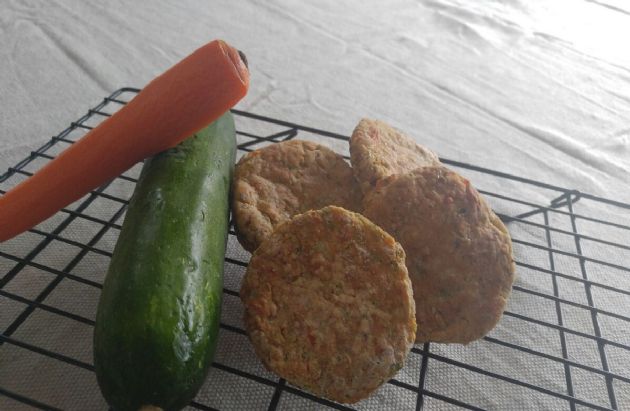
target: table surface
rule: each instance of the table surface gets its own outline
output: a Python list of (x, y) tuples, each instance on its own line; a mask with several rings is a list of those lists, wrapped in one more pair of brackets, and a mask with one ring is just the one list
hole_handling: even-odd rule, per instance
[(378, 3), (328, 1), (297, 5), (288, 0), (249, 3), (185, 1), (173, 2), (89, 2), (66, 0), (57, 2), (4, 0), (0, 17), (3, 41), (0, 47), (0, 127), (0, 169), (10, 166), (110, 92), (124, 86), (140, 87), (201, 44), (222, 37), (247, 53), (251, 66), (251, 91), (237, 108), (348, 134), (362, 116), (387, 120), (444, 156), (605, 196), (614, 196), (630, 202), (630, 194), (624, 189), (630, 167), (630, 51), (624, 40), (630, 37), (629, 10), (623, 1), (516, 1), (473, 2), (449, 0), (421, 1), (400, 0)]
[[(628, 178), (630, 167), (630, 47), (630, 6), (620, 0), (529, 1), (399, 0), (385, 2), (345, 1), (294, 2), (286, 0), (243, 2), (186, 0), (175, 2), (86, 2), (77, 0), (43, 1), (4, 0), (0, 8), (0, 169), (7, 169), (115, 90), (124, 86), (140, 87), (199, 46), (215, 38), (223, 38), (246, 53), (252, 73), (249, 95), (236, 108), (348, 135), (362, 116), (385, 120), (437, 152), (439, 156), (629, 203)], [(473, 378), (459, 387), (488, 408), (510, 405), (510, 398), (497, 399), (496, 393), (473, 389)], [(362, 408), (373, 409), (393, 404), (387, 391)], [(593, 383), (588, 394), (606, 404), (606, 389)], [(542, 192), (519, 193), (546, 205), (550, 199)], [(630, 388), (624, 386), (618, 397), (630, 405)], [(565, 297), (583, 300), (583, 289), (567, 292)], [(0, 362), (0, 387), (10, 378)], [(608, 219), (623, 218), (619, 209), (607, 210)], [(536, 280), (520, 275), (521, 284), (535, 285)], [(474, 184), (496, 184), (471, 175)], [(593, 228), (593, 236), (608, 234), (605, 228)], [(596, 257), (608, 256), (608, 250), (593, 251)], [(625, 232), (613, 238), (615, 242), (626, 241)], [(401, 408), (416, 402), (394, 402)], [(614, 287), (629, 286), (622, 278)], [(627, 262), (628, 250), (623, 250), (622, 263)], [(537, 406), (556, 407), (541, 400)], [(73, 409), (71, 397), (63, 404)]]

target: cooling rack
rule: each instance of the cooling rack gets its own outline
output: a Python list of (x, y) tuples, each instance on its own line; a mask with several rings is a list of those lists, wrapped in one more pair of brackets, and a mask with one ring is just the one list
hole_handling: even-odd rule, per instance
[[(208, 380), (189, 408), (205, 410), (224, 409), (432, 409), (630, 409), (630, 244), (630, 204), (444, 158), (443, 162), (472, 180), (507, 225), (513, 238), (518, 278), (502, 321), (486, 338), (464, 347), (429, 343), (414, 347), (405, 367), (371, 399), (352, 406), (341, 405), (310, 395), (265, 370), (256, 359), (240, 322), (243, 311), (237, 293), (249, 256), (237, 243), (231, 227), (226, 261), (224, 299), (219, 346)], [(108, 409), (96, 386), (91, 355), (91, 337), (97, 302), (107, 265), (140, 169), (139, 165), (94, 191), (26, 233), (0, 246), (0, 409)], [(124, 88), (115, 92), (0, 177), (0, 194), (18, 183), (135, 96), (138, 89)], [(347, 136), (236, 110), (239, 155), (263, 146), (298, 137), (324, 143), (347, 157)]]

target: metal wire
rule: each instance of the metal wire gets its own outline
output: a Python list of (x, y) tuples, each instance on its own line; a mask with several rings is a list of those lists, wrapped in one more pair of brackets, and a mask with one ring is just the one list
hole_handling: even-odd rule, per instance
[[(594, 257), (583, 252), (582, 244), (586, 241), (621, 251), (630, 250), (630, 244), (584, 234), (579, 231), (580, 224), (585, 223), (630, 232), (630, 226), (622, 221), (575, 212), (575, 202), (589, 202), (592, 207), (612, 207), (620, 214), (630, 211), (630, 204), (600, 197), (497, 171), (443, 158), (444, 163), (452, 167), (543, 190), (550, 199), (546, 204), (491, 191), (479, 190), (487, 197), (505, 202), (526, 210), (516, 215), (497, 213), (504, 222), (544, 230), (544, 234), (534, 240), (514, 238), (514, 244), (520, 246), (525, 255), (530, 252), (542, 252), (547, 255), (549, 268), (542, 267), (517, 257), (517, 267), (550, 277), (551, 291), (545, 292), (515, 285), (514, 292), (538, 297), (553, 303), (557, 321), (553, 323), (506, 310), (505, 317), (540, 327), (558, 333), (561, 355), (554, 355), (537, 348), (527, 347), (487, 335), (483, 342), (543, 359), (562, 366), (567, 391), (562, 392), (460, 361), (437, 353), (429, 343), (413, 348), (411, 356), (420, 356), (420, 370), (416, 385), (393, 378), (388, 384), (415, 393), (417, 410), (424, 408), (427, 398), (462, 408), (475, 410), (484, 408), (426, 387), (431, 364), (445, 364), (524, 389), (563, 401), (573, 411), (579, 406), (599, 410), (618, 409), (617, 391), (622, 383), (627, 391), (630, 387), (630, 377), (612, 371), (605, 347), (613, 347), (630, 352), (630, 345), (604, 337), (600, 325), (602, 315), (630, 324), (630, 316), (596, 307), (592, 290), (605, 290), (630, 297), (630, 290), (594, 280), (589, 275), (587, 263), (628, 273), (630, 268), (627, 264)], [(51, 230), (36, 228), (29, 231), (40, 238), (24, 257), (0, 250), (0, 257), (16, 264), (0, 276), (0, 296), (26, 306), (0, 333), (0, 346), (9, 345), (92, 372), (94, 365), (22, 340), (14, 335), (29, 317), (38, 310), (92, 327), (95, 321), (44, 302), (64, 279), (98, 290), (102, 287), (100, 282), (73, 274), (73, 270), (89, 252), (109, 259), (111, 252), (99, 247), (99, 241), (110, 231), (118, 232), (129, 199), (106, 192), (110, 184), (120, 181), (135, 184), (134, 176), (123, 175), (89, 194), (77, 207), (60, 210), (61, 221)], [(89, 130), (94, 127), (85, 123), (89, 120), (101, 121), (133, 97), (139, 89), (123, 88), (113, 93), (59, 134), (0, 176), (0, 185), (13, 177), (32, 175), (26, 168), (34, 160), (47, 161), (55, 157), (47, 151), (55, 146), (73, 144), (70, 134), (76, 130)], [(233, 109), (234, 114), (244, 120), (282, 128), (270, 134), (262, 135), (249, 131), (237, 130), (242, 141), (238, 147), (243, 152), (252, 151), (262, 144), (271, 144), (308, 134), (347, 142), (347, 136)], [(344, 410), (353, 408), (317, 397), (290, 385), (284, 380), (257, 375), (230, 365), (214, 361), (212, 367), (252, 382), (273, 388), (267, 410), (276, 410), (286, 392), (313, 402), (323, 407)], [(37, 296), (28, 298), (7, 289), (7, 285), (25, 268), (33, 268), (51, 275), (51, 280)], [(608, 401), (604, 403), (597, 399), (578, 397), (575, 390), (575, 369), (604, 379)], [(567, 336), (577, 336), (596, 343), (601, 367), (590, 365), (570, 357)], [(37, 257), (54, 242), (78, 249), (78, 253), (61, 269), (37, 262)], [(565, 321), (563, 311), (567, 306), (588, 312), (594, 329), (592, 334), (571, 328)], [(79, 241), (64, 235), (64, 230), (76, 220), (88, 222), (98, 229), (88, 241)], [(4, 387), (0, 384), (0, 395), (27, 406), (42, 409), (58, 409), (53, 406)], [(584, 287), (586, 303), (569, 300), (562, 296), (560, 280)], [(116, 204), (114, 213), (107, 219), (91, 215), (88, 211), (91, 204), (106, 200)], [(580, 269), (576, 272), (556, 271), (558, 257), (577, 260)], [(575, 251), (568, 251), (553, 245), (557, 236), (572, 237), (575, 243)], [(557, 216), (568, 217), (571, 223), (570, 229), (554, 227), (550, 221)], [(244, 329), (221, 322), (221, 332), (246, 335)], [(248, 261), (226, 256), (226, 265), (246, 267)], [(197, 401), (190, 404), (194, 409), (214, 410), (214, 406)], [(224, 294), (237, 297), (239, 292), (224, 287)], [(50, 381), (62, 390), (64, 382)], [(532, 221), (533, 216), (542, 217), (542, 222)], [(235, 234), (230, 224), (230, 237)]]

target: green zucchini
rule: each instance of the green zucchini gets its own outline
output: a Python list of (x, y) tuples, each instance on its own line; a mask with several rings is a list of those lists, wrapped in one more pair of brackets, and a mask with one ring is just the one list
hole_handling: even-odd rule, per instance
[(177, 146), (153, 157), (145, 163), (130, 203), (111, 261), (98, 306), (94, 336), (94, 357), (97, 380), (105, 398), (116, 411), (137, 410), (146, 405), (168, 410), (177, 410), (187, 405), (203, 383), (214, 354), (219, 328), (224, 257), (228, 231), (229, 193), (236, 153), (236, 141), (233, 117), (228, 113)]

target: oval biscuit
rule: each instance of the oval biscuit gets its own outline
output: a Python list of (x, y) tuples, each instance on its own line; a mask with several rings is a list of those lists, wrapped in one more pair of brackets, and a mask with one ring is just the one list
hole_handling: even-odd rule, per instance
[(357, 180), (360, 184), (362, 189), (365, 194), (376, 185), (377, 181), (394, 174), (403, 174), (419, 167), (439, 165), (440, 163), (437, 155), (430, 150), (418, 144), (407, 135), (382, 121), (369, 119), (362, 119), (358, 124), (352, 134), (350, 142), (351, 163)]
[(292, 140), (265, 147), (247, 154), (236, 164), (233, 188), (233, 200), (232, 207), (238, 239), (245, 249), (252, 251), (256, 249), (264, 239), (270, 235), (275, 226), (297, 214), (313, 209), (318, 209), (330, 205), (335, 205), (352, 210), (358, 210), (361, 204), (362, 196), (351, 169), (342, 156), (323, 146), (308, 141)]
[(514, 278), (511, 240), (507, 230), (480, 195), (465, 178), (443, 166), (420, 168), (406, 174), (392, 176), (380, 181), (364, 202), (364, 215), (384, 229), (400, 242), (405, 251), (407, 268), (412, 282), (416, 305), (417, 335), (416, 342), (468, 343), (485, 335), (497, 324), (504, 310)]

